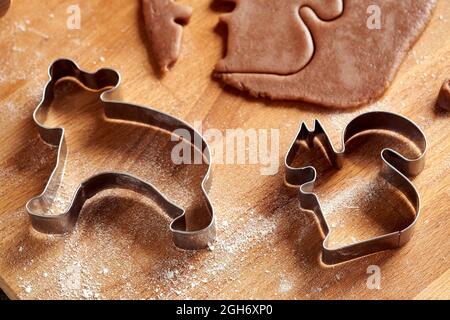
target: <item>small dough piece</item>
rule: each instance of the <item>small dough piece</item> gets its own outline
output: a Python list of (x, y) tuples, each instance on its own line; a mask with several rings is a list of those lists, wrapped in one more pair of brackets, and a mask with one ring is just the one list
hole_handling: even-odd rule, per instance
[[(278, 100), (296, 100), (333, 108), (352, 108), (373, 102), (382, 96), (392, 82), (405, 56), (421, 35), (430, 20), (437, 1), (433, 0), (343, 0), (343, 11), (341, 15), (339, 1), (295, 0), (268, 0), (222, 0), (236, 3), (235, 9), (220, 19), (227, 24), (229, 32), (226, 57), (218, 63), (214, 75), (225, 83), (254, 96)], [(380, 29), (371, 27), (379, 16)], [(312, 57), (308, 59), (312, 51)]]
[(444, 83), (442, 87), (439, 95), (437, 104), (439, 108), (445, 109), (450, 111), (450, 79), (447, 79)]
[(3, 17), (8, 12), (11, 2), (10, 0), (0, 0), (0, 17)]
[(187, 6), (177, 4), (171, 0), (142, 0), (142, 6), (146, 30), (150, 43), (153, 57), (161, 72), (167, 72), (175, 63), (180, 55), (183, 29), (183, 25), (188, 23), (192, 14), (192, 8)]

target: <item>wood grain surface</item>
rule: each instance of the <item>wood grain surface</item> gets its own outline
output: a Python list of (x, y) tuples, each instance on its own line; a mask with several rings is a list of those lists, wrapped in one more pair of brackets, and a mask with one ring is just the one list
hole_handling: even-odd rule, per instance
[[(191, 22), (184, 30), (182, 55), (173, 70), (163, 78), (154, 71), (143, 29), (138, 1), (77, 1), (81, 9), (81, 30), (70, 30), (66, 27), (67, 9), (74, 2), (57, 0), (37, 1), (13, 1), (11, 9), (0, 21), (0, 130), (2, 139), (0, 153), (0, 286), (11, 299), (229, 299), (233, 298), (266, 299), (450, 299), (450, 223), (448, 216), (450, 205), (450, 114), (435, 109), (436, 98), (443, 81), (450, 76), (450, 1), (441, 0), (428, 28), (405, 60), (391, 88), (380, 101), (372, 105), (344, 112), (292, 102), (277, 102), (249, 98), (216, 82), (211, 76), (214, 65), (223, 54), (223, 30), (217, 27), (218, 15), (227, 9), (208, 0), (179, 1), (193, 6), (194, 12)], [(130, 192), (115, 190), (101, 193), (86, 204), (75, 231), (65, 236), (47, 236), (33, 231), (24, 206), (29, 199), (42, 191), (56, 161), (56, 150), (41, 141), (31, 117), (47, 80), (47, 67), (59, 56), (74, 59), (85, 69), (93, 71), (101, 67), (113, 67), (122, 74), (122, 95), (124, 100), (154, 107), (190, 122), (202, 121), (203, 129), (263, 129), (279, 133), (279, 146), (275, 153), (280, 169), (276, 175), (261, 176), (262, 165), (214, 164), (211, 197), (217, 213), (218, 238), (208, 251), (187, 252), (174, 248), (168, 228), (169, 220), (152, 202)], [(321, 235), (313, 216), (298, 209), (297, 190), (284, 186), (282, 159), (303, 120), (310, 125), (315, 118), (320, 119), (338, 147), (341, 130), (355, 115), (372, 110), (389, 110), (408, 116), (426, 132), (429, 144), (426, 169), (413, 180), (422, 197), (422, 214), (411, 242), (401, 249), (377, 254), (334, 267), (323, 266), (320, 261)], [(199, 197), (198, 186), (206, 166), (176, 166), (170, 161), (171, 137), (152, 128), (107, 121), (102, 116), (97, 93), (88, 92), (69, 82), (58, 84), (58, 93), (48, 118), (49, 123), (67, 127), (70, 156), (60, 194), (55, 204), (55, 210), (63, 209), (72, 188), (84, 178), (105, 168), (130, 171), (151, 181), (172, 199), (195, 213)], [(417, 151), (395, 136), (371, 135), (359, 137), (360, 147), (351, 149), (341, 172), (333, 171), (318, 150), (306, 150), (297, 164), (315, 164), (319, 172), (317, 191), (332, 225), (332, 243), (337, 246), (393, 231), (405, 225), (410, 219), (411, 210), (400, 195), (378, 177), (380, 147), (392, 146), (408, 155)], [(367, 286), (370, 265), (380, 266), (382, 284), (378, 290)]]

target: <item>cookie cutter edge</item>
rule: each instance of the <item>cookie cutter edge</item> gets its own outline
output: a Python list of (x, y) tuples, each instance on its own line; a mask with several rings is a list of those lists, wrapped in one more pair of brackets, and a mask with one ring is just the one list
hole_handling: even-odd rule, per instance
[[(215, 239), (216, 234), (215, 223), (215, 212), (208, 195), (211, 185), (211, 156), (208, 144), (197, 130), (182, 120), (151, 108), (118, 100), (121, 78), (120, 73), (112, 69), (104, 68), (92, 73), (83, 70), (73, 61), (69, 59), (58, 59), (51, 64), (48, 70), (49, 80), (45, 86), (42, 99), (34, 111), (33, 119), (38, 127), (41, 138), (47, 143), (58, 148), (57, 162), (42, 193), (28, 201), (26, 208), (34, 228), (38, 231), (49, 234), (64, 234), (71, 231), (75, 226), (84, 203), (102, 190), (117, 188), (131, 190), (152, 198), (172, 219), (170, 227), (174, 242), (177, 247), (188, 250), (196, 250), (208, 247)], [(129, 174), (118, 172), (104, 172), (93, 176), (82, 182), (74, 193), (66, 211), (57, 215), (44, 214), (42, 208), (48, 208), (53, 200), (46, 193), (52, 188), (59, 187), (63, 175), (67, 151), (64, 128), (52, 128), (44, 126), (41, 120), (45, 119), (49, 107), (52, 103), (54, 96), (54, 87), (58, 81), (65, 78), (77, 80), (88, 90), (100, 91), (105, 90), (100, 96), (106, 118), (114, 120), (121, 120), (148, 125), (170, 133), (177, 129), (185, 129), (191, 134), (191, 138), (202, 143), (202, 156), (208, 165), (208, 169), (202, 180), (201, 187), (206, 207), (206, 213), (210, 222), (203, 229), (192, 231), (186, 230), (185, 209), (178, 206), (167, 198), (153, 185)], [(194, 143), (187, 141), (194, 147)]]
[[(341, 150), (335, 149), (328, 135), (319, 120), (315, 120), (313, 131), (309, 129), (304, 122), (285, 157), (285, 184), (299, 187), (299, 205), (302, 210), (313, 212), (318, 219), (321, 231), (324, 237), (322, 244), (322, 262), (328, 265), (333, 265), (345, 262), (386, 250), (399, 248), (408, 242), (411, 238), (417, 221), (420, 215), (420, 195), (416, 188), (408, 177), (418, 175), (424, 168), (427, 149), (427, 141), (424, 133), (415, 123), (403, 116), (388, 112), (376, 111), (362, 114), (353, 119), (345, 128), (341, 137)], [(420, 155), (416, 158), (410, 159), (405, 157), (393, 149), (385, 148), (381, 151), (382, 167), (380, 172), (383, 178), (403, 193), (416, 212), (414, 219), (405, 229), (333, 249), (326, 245), (331, 231), (326, 218), (322, 211), (321, 205), (317, 195), (313, 191), (314, 185), (317, 179), (317, 170), (312, 166), (297, 168), (293, 167), (292, 164), (299, 150), (298, 142), (306, 142), (309, 148), (314, 147), (314, 141), (318, 139), (323, 148), (332, 166), (337, 169), (341, 169), (346, 151), (346, 144), (357, 135), (373, 130), (386, 130), (403, 135), (420, 149)]]

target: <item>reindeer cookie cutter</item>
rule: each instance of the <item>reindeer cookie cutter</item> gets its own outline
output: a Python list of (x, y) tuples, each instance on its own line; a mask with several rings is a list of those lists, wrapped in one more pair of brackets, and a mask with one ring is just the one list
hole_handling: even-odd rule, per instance
[[(319, 221), (320, 228), (324, 236), (322, 247), (322, 261), (329, 266), (345, 262), (378, 252), (401, 247), (411, 239), (415, 226), (420, 214), (420, 196), (416, 188), (408, 177), (416, 176), (424, 169), (427, 146), (427, 141), (425, 135), (417, 125), (408, 119), (398, 114), (377, 111), (363, 114), (352, 120), (344, 130), (342, 138), (342, 150), (336, 150), (333, 146), (329, 137), (320, 122), (316, 120), (312, 132), (304, 122), (285, 158), (285, 165), (286, 169), (285, 180), (286, 184), (299, 187), (299, 204), (301, 209), (313, 212)], [(337, 169), (341, 169), (343, 165), (343, 159), (346, 153), (346, 144), (353, 138), (360, 134), (375, 130), (386, 130), (390, 132), (400, 134), (415, 144), (420, 151), (420, 155), (416, 158), (410, 159), (391, 149), (386, 148), (381, 151), (382, 166), (381, 175), (384, 179), (399, 190), (407, 199), (414, 209), (415, 213), (414, 220), (404, 229), (374, 238), (337, 248), (328, 247), (328, 239), (331, 231), (326, 218), (322, 211), (321, 205), (317, 195), (313, 191), (314, 185), (317, 178), (317, 173), (315, 168), (311, 166), (300, 168), (293, 167), (294, 160), (300, 149), (300, 143), (306, 143), (311, 149), (316, 139), (322, 146), (332, 166)]]
[[(33, 114), (33, 118), (38, 127), (40, 136), (46, 143), (58, 147), (58, 155), (56, 165), (43, 192), (38, 196), (30, 200), (26, 205), (33, 227), (40, 232), (50, 234), (63, 234), (69, 232), (75, 227), (78, 217), (85, 202), (101, 191), (115, 188), (131, 190), (153, 199), (173, 220), (170, 227), (175, 245), (180, 248), (188, 250), (195, 250), (205, 248), (216, 239), (215, 216), (214, 209), (208, 196), (211, 184), (211, 158), (209, 146), (200, 134), (192, 126), (181, 120), (162, 112), (146, 107), (119, 101), (116, 97), (120, 83), (120, 74), (112, 69), (101, 69), (94, 73), (83, 71), (74, 61), (64, 59), (54, 61), (49, 69), (49, 80), (45, 87), (42, 99)], [(96, 91), (105, 90), (100, 96), (106, 118), (145, 124), (172, 133), (177, 129), (183, 129), (190, 133), (193, 141), (201, 141), (203, 159), (208, 165), (208, 169), (202, 180), (201, 187), (204, 196), (206, 208), (204, 213), (209, 222), (203, 229), (192, 231), (186, 231), (186, 223), (185, 210), (169, 200), (153, 185), (129, 174), (118, 172), (105, 172), (92, 176), (80, 184), (74, 194), (67, 209), (64, 213), (56, 215), (45, 214), (47, 210), (53, 201), (53, 196), (61, 182), (63, 177), (68, 149), (66, 145), (64, 128), (49, 128), (43, 124), (50, 106), (54, 98), (54, 88), (58, 81), (64, 79), (73, 79), (78, 81), (87, 89)]]

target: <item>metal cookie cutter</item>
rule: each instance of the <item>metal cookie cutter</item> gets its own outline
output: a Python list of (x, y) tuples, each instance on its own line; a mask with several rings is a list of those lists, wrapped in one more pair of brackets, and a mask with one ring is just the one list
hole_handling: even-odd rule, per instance
[[(76, 63), (70, 60), (57, 60), (50, 66), (49, 71), (50, 80), (45, 87), (42, 100), (34, 112), (33, 118), (38, 127), (40, 135), (45, 142), (58, 147), (58, 156), (56, 165), (43, 192), (38, 196), (30, 200), (26, 205), (33, 227), (40, 232), (52, 234), (63, 234), (72, 230), (75, 225), (84, 203), (102, 190), (117, 188), (132, 190), (153, 199), (173, 220), (170, 227), (175, 245), (180, 248), (191, 250), (206, 248), (216, 238), (214, 209), (207, 194), (211, 185), (210, 149), (207, 143), (203, 138), (193, 127), (181, 120), (159, 111), (143, 106), (122, 102), (114, 98), (120, 83), (120, 74), (112, 69), (101, 69), (94, 73), (89, 73), (80, 69)], [(54, 198), (56, 191), (62, 180), (67, 153), (67, 148), (65, 138), (65, 132), (63, 128), (50, 128), (43, 125), (48, 109), (54, 98), (54, 88), (57, 82), (64, 78), (71, 78), (78, 81), (88, 89), (97, 91), (109, 89), (101, 94), (100, 98), (103, 104), (106, 117), (112, 119), (116, 119), (146, 124), (171, 133), (177, 129), (183, 129), (190, 133), (194, 141), (201, 141), (204, 161), (209, 165), (201, 185), (206, 207), (204, 214), (209, 220), (208, 225), (201, 230), (191, 231), (186, 230), (185, 210), (172, 202), (151, 184), (128, 174), (119, 172), (105, 172), (94, 176), (81, 183), (77, 189), (66, 212), (59, 215), (50, 215), (46, 213)]]
[[(321, 229), (324, 235), (324, 240), (322, 246), (322, 261), (326, 264), (331, 265), (341, 263), (374, 253), (403, 246), (411, 239), (414, 227), (420, 214), (420, 195), (408, 177), (417, 175), (424, 169), (427, 144), (425, 135), (416, 124), (404, 117), (393, 113), (383, 112), (370, 112), (357, 117), (348, 124), (344, 131), (342, 139), (342, 150), (336, 151), (320, 122), (316, 120), (312, 131), (303, 123), (299, 132), (288, 152), (285, 159), (286, 174), (285, 179), (286, 183), (290, 185), (299, 186), (299, 201), (301, 209), (314, 212), (319, 221)], [(343, 159), (346, 153), (345, 146), (351, 139), (360, 134), (372, 130), (387, 130), (391, 132), (400, 134), (414, 143), (420, 150), (420, 156), (414, 159), (408, 159), (392, 149), (383, 149), (380, 156), (383, 161), (381, 172), (382, 177), (404, 194), (415, 210), (415, 217), (409, 226), (402, 230), (332, 250), (328, 245), (328, 240), (330, 229), (321, 207), (318, 197), (312, 192), (317, 176), (316, 168), (312, 167), (296, 168), (292, 167), (293, 162), (300, 149), (300, 143), (306, 143), (311, 149), (314, 145), (314, 140), (317, 139), (323, 147), (328, 159), (336, 169), (341, 169), (343, 165)]]

